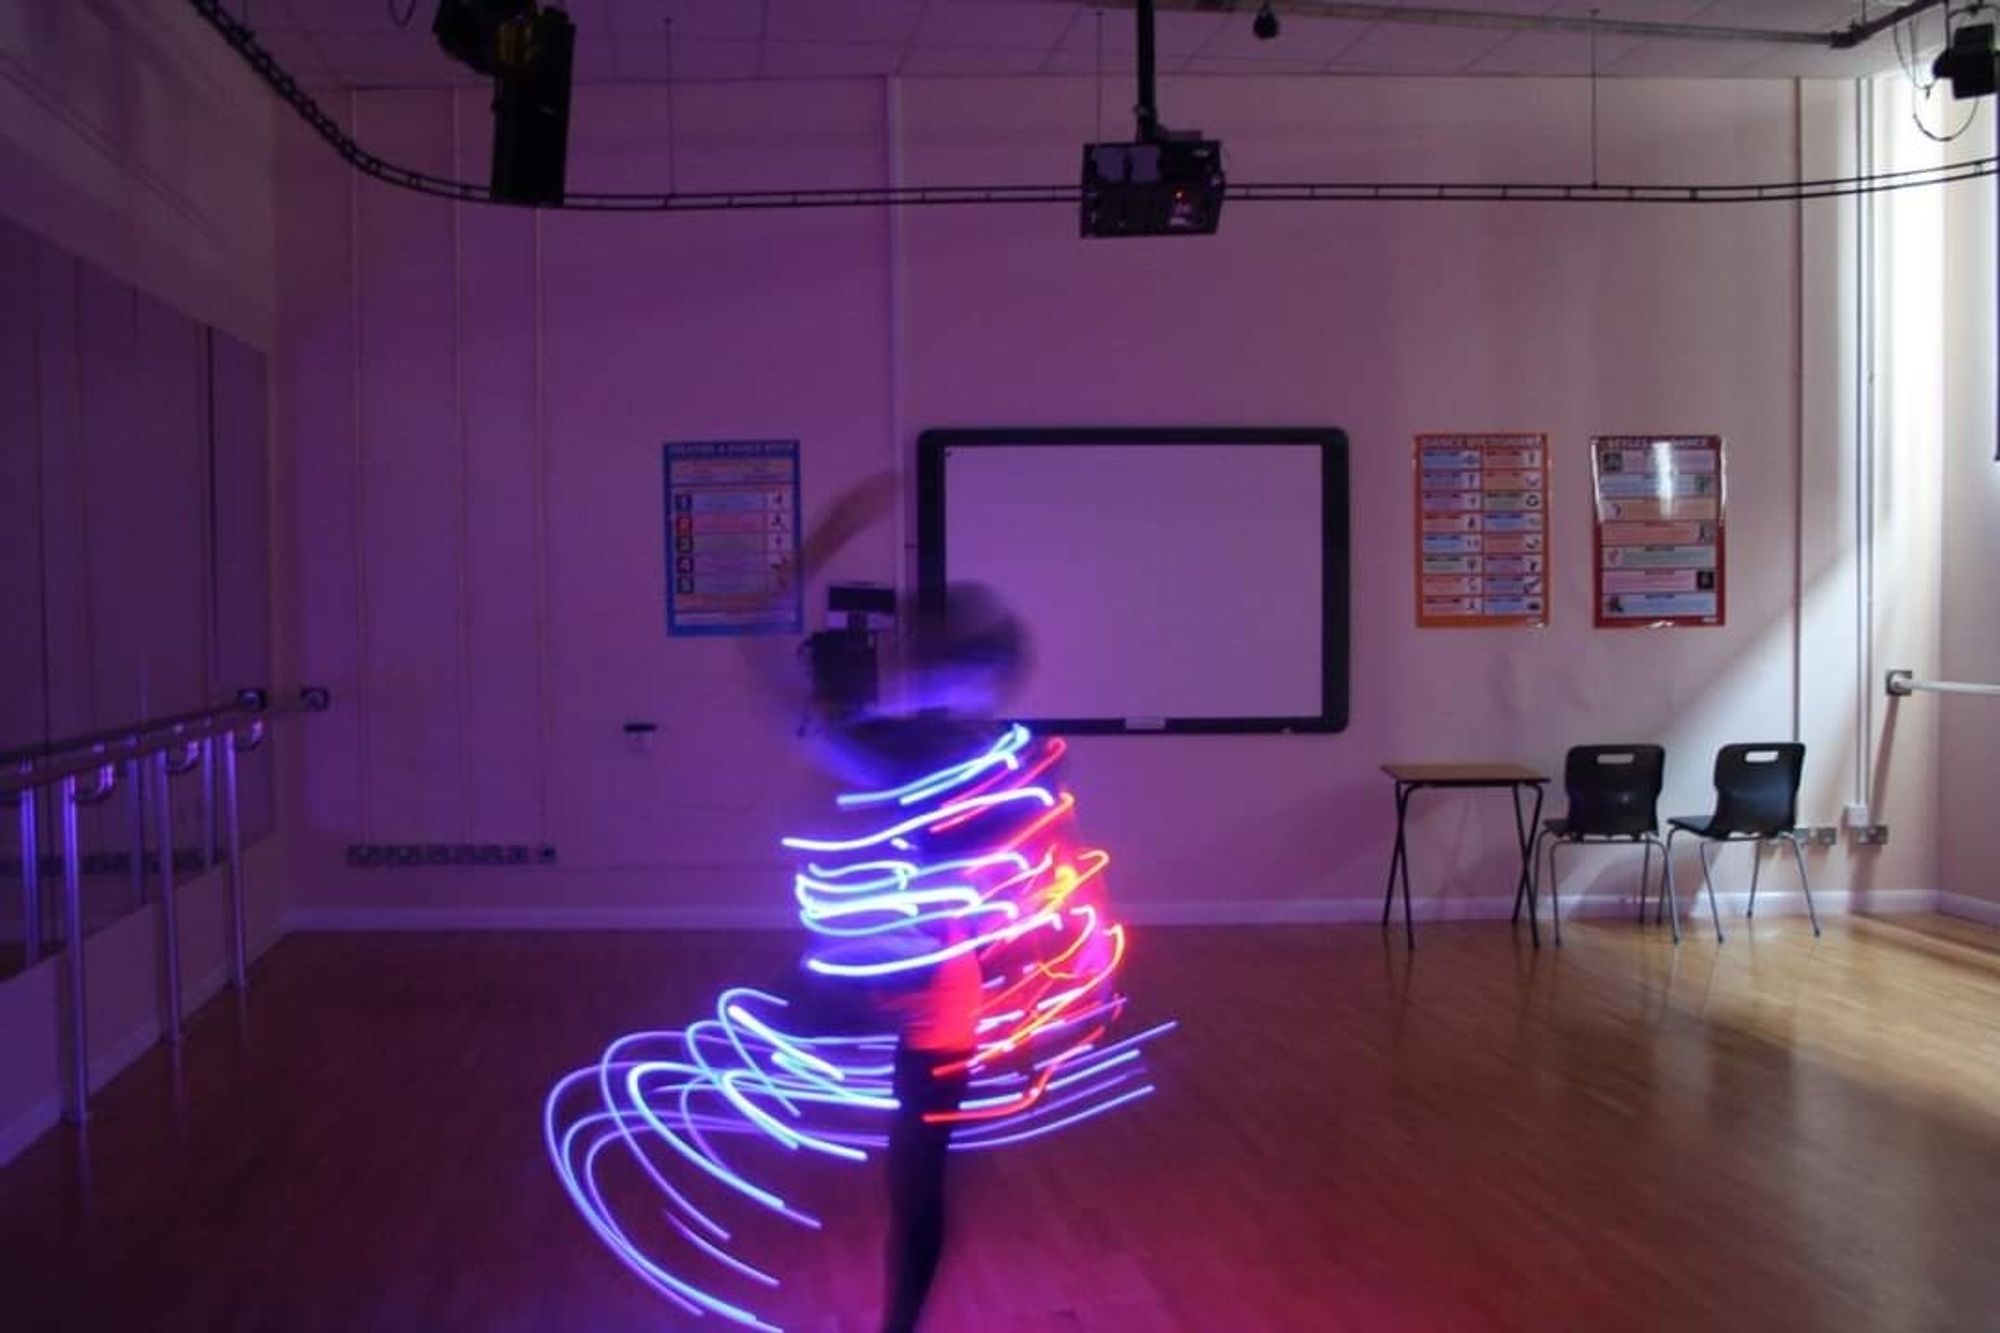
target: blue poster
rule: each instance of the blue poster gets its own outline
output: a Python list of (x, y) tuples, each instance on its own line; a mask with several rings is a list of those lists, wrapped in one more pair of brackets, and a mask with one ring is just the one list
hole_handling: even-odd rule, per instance
[(798, 563), (800, 470), (797, 440), (666, 444), (663, 449), (666, 550), (666, 620), (671, 635), (718, 635), (803, 632), (803, 598)]

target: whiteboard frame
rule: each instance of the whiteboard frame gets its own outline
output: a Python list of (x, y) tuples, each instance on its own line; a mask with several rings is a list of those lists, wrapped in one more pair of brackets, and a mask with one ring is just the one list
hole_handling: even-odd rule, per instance
[(1185, 734), (1334, 733), (1346, 729), (1349, 717), (1350, 535), (1347, 436), (1334, 427), (1252, 427), (933, 428), (920, 434), (917, 445), (918, 595), (928, 604), (941, 594), (952, 574), (946, 567), (948, 452), (954, 450), (1039, 446), (1153, 446), (1296, 445), (1320, 450), (1322, 563), (1321, 704), (1318, 714), (1295, 716), (1214, 715), (1141, 719), (1105, 717), (1026, 717), (1015, 719), (1042, 732), (1061, 734)]

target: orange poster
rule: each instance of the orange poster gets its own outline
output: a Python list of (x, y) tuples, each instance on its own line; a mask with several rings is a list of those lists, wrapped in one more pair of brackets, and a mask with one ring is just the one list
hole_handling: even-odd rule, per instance
[(1416, 436), (1413, 467), (1416, 511), (1417, 617), (1419, 627), (1544, 627), (1547, 623), (1547, 539), (1548, 463), (1547, 436), (1539, 434), (1425, 435)]

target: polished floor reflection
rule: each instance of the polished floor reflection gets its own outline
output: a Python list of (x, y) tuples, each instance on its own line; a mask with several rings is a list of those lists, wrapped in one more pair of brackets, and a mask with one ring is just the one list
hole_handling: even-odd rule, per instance
[[(2000, 1290), (1991, 1237), (2000, 1220), (2000, 933), (1940, 918), (1834, 919), (1820, 941), (1797, 918), (1735, 923), (1726, 944), (1605, 920), (1570, 925), (1564, 949), (1533, 951), (1497, 924), (1429, 925), (1414, 957), (1372, 927), (1143, 930), (1129, 966), (1139, 1022), (1173, 1014), (1183, 1025), (1152, 1053), (1159, 1096), (1071, 1135), (959, 1164), (956, 1232), (928, 1327), (943, 1333), (1024, 1330), (1923, 1329), (1989, 1328)], [(87, 1139), (61, 1130), (0, 1173), (0, 1283), (8, 1327), (91, 1330), (620, 1330), (688, 1327), (613, 1263), (580, 1223), (544, 1161), (538, 1133), (542, 1091), (618, 1031), (697, 1017), (720, 984), (777, 976), (788, 941), (772, 935), (292, 936), (263, 960), (247, 998), (225, 996), (196, 1015), (179, 1062), (158, 1050), (100, 1095)], [(821, 1235), (771, 1232), (769, 1258), (787, 1282), (764, 1306), (790, 1329), (869, 1333), (879, 1276), (880, 1187), (871, 1170), (793, 1162), (783, 1187), (830, 1217)]]

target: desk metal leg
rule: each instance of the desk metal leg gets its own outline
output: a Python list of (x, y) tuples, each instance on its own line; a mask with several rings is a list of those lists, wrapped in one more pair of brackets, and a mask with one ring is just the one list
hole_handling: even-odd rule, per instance
[(1396, 836), (1385, 897), (1382, 925), (1386, 929), (1389, 923), (1400, 875), (1406, 930), (1406, 937), (1409, 947), (1414, 948), (1414, 933), (1410, 902), (1406, 829), (1407, 808), (1414, 786), (1398, 781), (1395, 788), (1397, 815)]
[[(1532, 872), (1534, 833), (1540, 826), (1543, 789), (1539, 784), (1516, 784), (1510, 787), (1521, 858), (1521, 865), (1514, 910), (1514, 920), (1518, 921), (1522, 902), (1527, 903), (1533, 943), (1539, 948), (1540, 940)], [(1532, 817), (1524, 827), (1520, 795), (1524, 785), (1531, 786), (1534, 793)]]

